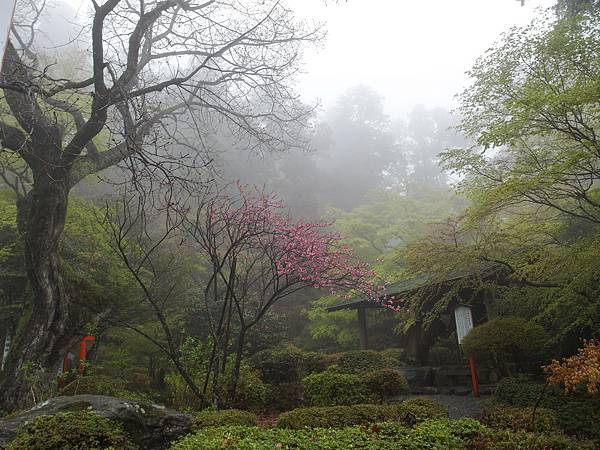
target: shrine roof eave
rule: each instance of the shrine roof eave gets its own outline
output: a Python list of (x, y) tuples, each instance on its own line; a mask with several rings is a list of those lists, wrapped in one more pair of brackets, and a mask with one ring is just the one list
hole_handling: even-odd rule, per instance
[[(473, 272), (455, 271), (442, 277), (431, 275), (424, 275), (417, 277), (401, 280), (386, 287), (378, 298), (383, 301), (384, 299), (405, 297), (417, 290), (459, 280), (473, 275)], [(347, 309), (370, 308), (385, 308), (384, 305), (369, 299), (364, 296), (361, 296), (346, 300), (335, 305), (326, 308), (327, 312), (332, 312)], [(501, 267), (497, 264), (487, 264), (481, 267), (479, 274), (488, 275), (494, 273)]]

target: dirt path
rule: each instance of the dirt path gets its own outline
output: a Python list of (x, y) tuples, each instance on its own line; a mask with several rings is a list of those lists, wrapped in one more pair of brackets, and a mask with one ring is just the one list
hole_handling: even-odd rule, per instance
[(489, 396), (483, 396), (479, 398), (475, 398), (471, 395), (454, 395), (434, 394), (427, 396), (448, 407), (449, 413), (449, 417), (453, 419), (463, 417), (477, 417), (484, 411), (484, 404), (489, 398)]

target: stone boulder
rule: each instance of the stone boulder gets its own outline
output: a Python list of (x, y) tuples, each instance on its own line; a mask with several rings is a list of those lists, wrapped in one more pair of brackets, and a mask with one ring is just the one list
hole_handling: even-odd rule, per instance
[(95, 395), (73, 395), (53, 398), (39, 404), (31, 409), (0, 420), (0, 448), (15, 437), (15, 430), (19, 427), (42, 415), (51, 415), (62, 412), (92, 411), (111, 420), (118, 421), (134, 443), (147, 450), (158, 450), (167, 448), (171, 441), (190, 431), (192, 416), (167, 409), (163, 406), (149, 403), (126, 400), (109, 396)]

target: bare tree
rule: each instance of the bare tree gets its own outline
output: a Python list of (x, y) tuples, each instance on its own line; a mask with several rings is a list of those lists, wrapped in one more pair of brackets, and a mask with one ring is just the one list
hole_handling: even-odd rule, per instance
[[(157, 339), (129, 320), (115, 319), (113, 324), (129, 329), (147, 339), (159, 349), (170, 359), (179, 374), (196, 397), (204, 404), (208, 403), (204, 394), (197, 386), (189, 372), (181, 361), (179, 347), (169, 316), (174, 306), (175, 300), (185, 294), (189, 287), (181, 285), (181, 278), (192, 264), (181, 255), (185, 252), (182, 226), (183, 216), (170, 208), (160, 211), (147, 205), (147, 198), (144, 193), (124, 192), (113, 208), (107, 205), (105, 212), (105, 225), (111, 239), (111, 243), (120, 259), (135, 281), (140, 291), (140, 303), (148, 308), (161, 331), (161, 339)], [(176, 192), (168, 188), (165, 193), (164, 203), (170, 205)]]
[(7, 409), (24, 405), (26, 388), (18, 370), (26, 362), (33, 362), (47, 369), (50, 377), (57, 369), (61, 354), (73, 343), (72, 329), (79, 318), (70, 315), (70, 302), (65, 292), (59, 266), (59, 246), (67, 213), (69, 191), (84, 178), (124, 161), (152, 175), (170, 176), (178, 163), (193, 171), (197, 163), (191, 152), (197, 146), (181, 139), (192, 131), (196, 133), (196, 143), (201, 142), (203, 129), (216, 121), (225, 121), (235, 134), (246, 141), (248, 148), (282, 150), (293, 145), (302, 145), (301, 130), (308, 120), (311, 110), (299, 104), (288, 82), (297, 70), (301, 45), (321, 38), (320, 28), (297, 22), (291, 11), (278, 1), (210, 0), (92, 0), (93, 10), (81, 32), (90, 42), (89, 57), (83, 67), (68, 77), (59, 74), (38, 50), (34, 33), (44, 5), (37, 0), (22, 0), (6, 53), (0, 79), (3, 94), (0, 114), (0, 159), (3, 163), (3, 179), (17, 192), (20, 229), (24, 237), (26, 268), (33, 295), (29, 320), (20, 330), (10, 353), (0, 389), (1, 402)]

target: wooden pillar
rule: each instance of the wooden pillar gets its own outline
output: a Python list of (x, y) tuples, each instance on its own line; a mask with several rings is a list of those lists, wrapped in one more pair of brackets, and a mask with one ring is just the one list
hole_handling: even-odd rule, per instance
[(359, 331), (360, 347), (361, 350), (366, 350), (368, 347), (367, 333), (366, 312), (366, 308), (363, 306), (359, 306), (357, 309), (357, 315)]

